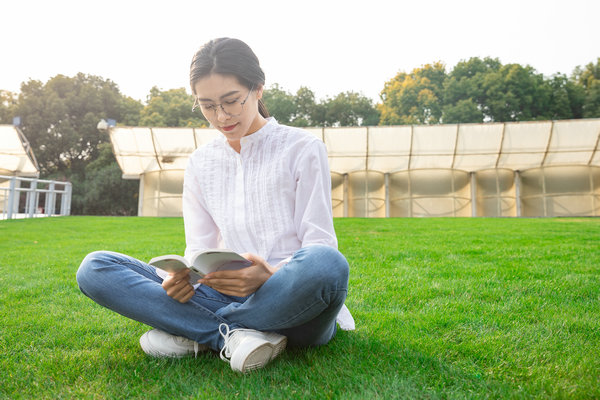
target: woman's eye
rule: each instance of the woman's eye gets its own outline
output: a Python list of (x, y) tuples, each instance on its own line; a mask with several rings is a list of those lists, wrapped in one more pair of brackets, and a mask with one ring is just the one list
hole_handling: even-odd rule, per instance
[(204, 104), (200, 106), (202, 107), (202, 108), (208, 111), (212, 111), (217, 107), (213, 104)]
[(238, 99), (233, 99), (235, 100), (229, 100), (225, 101), (225, 104), (228, 105), (232, 105), (238, 102)]

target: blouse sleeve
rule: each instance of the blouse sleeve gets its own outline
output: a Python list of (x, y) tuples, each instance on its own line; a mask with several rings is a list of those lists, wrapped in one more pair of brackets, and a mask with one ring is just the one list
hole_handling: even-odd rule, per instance
[(304, 247), (315, 244), (319, 244), (337, 248), (337, 240), (333, 224), (331, 196), (331, 178), (325, 144), (319, 141), (313, 141), (305, 147), (298, 157), (294, 173), (296, 182), (296, 196), (294, 220), (298, 237)]
[(219, 247), (220, 237), (219, 231), (213, 219), (208, 212), (206, 208), (198, 181), (196, 176), (192, 157), (190, 158), (184, 176), (182, 204), (186, 243), (185, 257), (187, 258), (196, 251)]

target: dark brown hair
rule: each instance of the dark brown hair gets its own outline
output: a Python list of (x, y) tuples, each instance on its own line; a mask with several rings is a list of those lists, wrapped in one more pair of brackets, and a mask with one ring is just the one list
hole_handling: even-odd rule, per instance
[[(265, 84), (265, 75), (259, 64), (259, 60), (249, 46), (241, 40), (229, 38), (219, 38), (210, 41), (201, 47), (195, 54), (192, 60), (190, 68), (190, 84), (194, 95), (196, 94), (194, 88), (195, 82), (212, 74), (228, 75), (236, 77), (241, 84), (249, 89), (249, 90)], [(265, 118), (269, 117), (269, 113), (261, 98), (258, 105), (260, 114)]]

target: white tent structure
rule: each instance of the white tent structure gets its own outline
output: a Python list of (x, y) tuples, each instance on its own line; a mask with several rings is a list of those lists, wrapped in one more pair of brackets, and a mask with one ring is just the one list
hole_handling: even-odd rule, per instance
[(11, 125), (0, 125), (0, 219), (26, 218), (59, 215), (69, 215), (71, 202), (71, 183), (36, 179), (39, 175), (38, 165), (29, 143), (18, 127)]
[(9, 175), (33, 177), (39, 176), (37, 162), (27, 140), (19, 129), (12, 125), (0, 125), (0, 175)]
[[(336, 128), (311, 128), (307, 130), (325, 142), (328, 150), (332, 181), (333, 216), (340, 217), (515, 216), (600, 216), (600, 119), (500, 123)], [(139, 216), (180, 216), (183, 173), (189, 153), (221, 133), (213, 129), (175, 128), (111, 127), (109, 132), (115, 155), (126, 179), (140, 179)]]

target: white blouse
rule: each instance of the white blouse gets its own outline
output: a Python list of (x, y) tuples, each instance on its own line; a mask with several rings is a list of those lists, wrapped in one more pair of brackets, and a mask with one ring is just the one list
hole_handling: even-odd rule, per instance
[[(304, 130), (278, 124), (274, 118), (269, 118), (267, 124), (256, 132), (241, 139), (241, 152), (237, 153), (222, 136), (194, 151), (189, 159), (184, 178), (183, 199), (183, 209), (186, 243), (185, 257), (189, 257), (192, 253), (209, 248), (225, 247), (240, 253), (247, 252), (261, 256), (270, 264), (280, 266), (287, 262), (298, 248), (319, 244), (337, 248), (337, 240), (333, 225), (331, 201), (331, 180), (326, 149), (323, 142)], [(354, 321), (345, 306), (337, 319), (342, 329), (354, 329)]]

